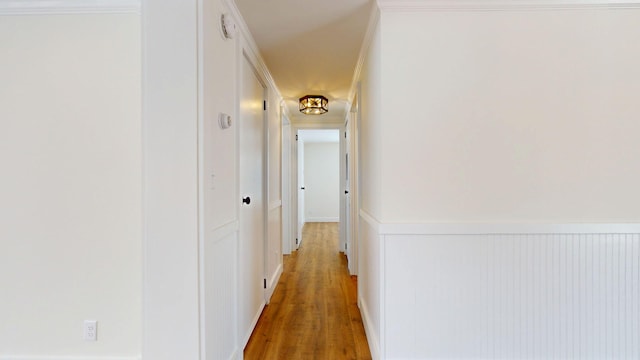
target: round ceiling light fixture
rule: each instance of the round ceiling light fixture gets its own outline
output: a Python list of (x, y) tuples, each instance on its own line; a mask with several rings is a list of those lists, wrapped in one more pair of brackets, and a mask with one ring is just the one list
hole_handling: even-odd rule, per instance
[(326, 97), (319, 95), (307, 95), (300, 98), (299, 101), (299, 109), (303, 114), (310, 115), (319, 115), (328, 112), (328, 100)]

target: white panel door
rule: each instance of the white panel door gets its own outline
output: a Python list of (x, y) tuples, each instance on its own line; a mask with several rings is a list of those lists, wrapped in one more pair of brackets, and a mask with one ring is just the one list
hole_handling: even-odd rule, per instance
[(293, 240), (291, 228), (291, 174), (291, 127), (287, 118), (283, 115), (282, 140), (282, 208), (282, 254), (290, 254), (295, 247), (295, 241)]
[(265, 249), (265, 238), (264, 227), (265, 215), (263, 191), (264, 187), (264, 114), (263, 105), (265, 90), (255, 73), (253, 67), (246, 58), (243, 58), (242, 73), (242, 85), (240, 107), (239, 132), (240, 184), (240, 227), (239, 231), (240, 239), (240, 334), (242, 339), (247, 339), (265, 303), (264, 289), (265, 267), (264, 255)]
[(305, 218), (305, 197), (304, 164), (304, 142), (300, 140), (297, 143), (297, 175), (298, 179), (297, 184), (298, 184), (297, 197), (298, 202), (297, 207), (297, 238), (298, 240), (296, 250), (302, 243), (302, 229), (306, 221)]
[(351, 145), (351, 132), (350, 130), (351, 122), (347, 121), (345, 128), (345, 161), (344, 168), (344, 195), (345, 197), (344, 202), (345, 206), (344, 215), (345, 239), (346, 247), (345, 251), (348, 261), (349, 269), (351, 274), (355, 274), (352, 268), (352, 245), (351, 241), (352, 237), (351, 202), (351, 198), (350, 194), (351, 190), (351, 178), (350, 174), (351, 158), (351, 153), (350, 149)]

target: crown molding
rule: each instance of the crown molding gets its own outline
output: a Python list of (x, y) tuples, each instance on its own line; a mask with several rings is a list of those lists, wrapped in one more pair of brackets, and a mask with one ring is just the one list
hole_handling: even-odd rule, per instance
[(371, 9), (365, 35), (362, 42), (353, 76), (350, 89), (347, 100), (348, 106), (347, 112), (350, 111), (350, 107), (356, 93), (360, 77), (368, 51), (372, 41), (376, 26), (379, 20), (379, 14), (380, 12), (377, 6), (372, 6)]
[(381, 11), (391, 12), (422, 11), (491, 11), (524, 10), (559, 10), (582, 9), (640, 9), (640, 1), (634, 0), (524, 0), (520, 1), (506, 0), (377, 0), (377, 4)]
[(122, 13), (141, 14), (141, 0), (0, 0), (0, 15), (18, 15), (79, 14)]
[(239, 31), (243, 40), (244, 50), (249, 52), (254, 59), (256, 63), (253, 64), (260, 72), (268, 86), (276, 93), (274, 94), (278, 101), (282, 99), (280, 91), (276, 83), (268, 69), (256, 43), (251, 33), (234, 0), (224, 0), (224, 3), (230, 12), (238, 27)]

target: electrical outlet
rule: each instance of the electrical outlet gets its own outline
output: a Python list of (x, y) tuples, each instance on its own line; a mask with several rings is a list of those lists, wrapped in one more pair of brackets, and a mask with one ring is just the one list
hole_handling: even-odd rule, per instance
[(95, 320), (86, 320), (84, 321), (84, 325), (83, 336), (85, 341), (97, 341), (97, 321)]

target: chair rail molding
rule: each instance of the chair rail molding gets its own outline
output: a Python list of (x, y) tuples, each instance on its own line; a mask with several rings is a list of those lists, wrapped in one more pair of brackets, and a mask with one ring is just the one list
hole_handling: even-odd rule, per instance
[(53, 14), (57, 15), (64, 14), (141, 14), (141, 0), (4, 0), (0, 2), (0, 15), (42, 15)]
[(482, 234), (486, 235), (493, 234), (636, 234), (640, 233), (640, 223), (549, 223), (545, 222), (537, 223), (482, 223), (462, 222), (440, 223), (388, 223), (380, 221), (361, 208), (359, 216), (381, 235), (475, 235)]
[(611, 9), (615, 9), (640, 8), (640, 2), (636, 0), (525, 0), (521, 1), (503, 0), (377, 0), (378, 7), (384, 11), (486, 11), (529, 10), (553, 10), (594, 8)]

